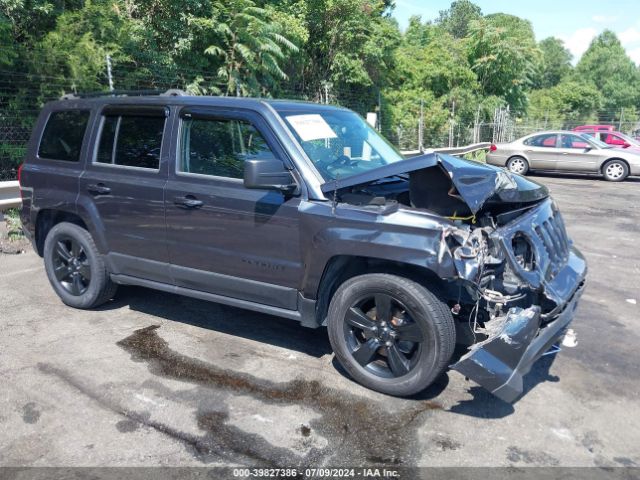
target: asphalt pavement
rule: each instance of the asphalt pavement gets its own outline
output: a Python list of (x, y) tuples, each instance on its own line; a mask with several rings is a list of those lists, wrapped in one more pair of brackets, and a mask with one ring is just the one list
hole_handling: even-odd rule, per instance
[(406, 400), (373, 393), (347, 379), (333, 358), (325, 329), (310, 330), (288, 320), (135, 287), (121, 287), (113, 302), (89, 312), (65, 307), (49, 287), (41, 260), (32, 250), (20, 255), (0, 254), (0, 466), (214, 466), (218, 465), (311, 466), (640, 466), (640, 330), (640, 181), (634, 179), (617, 185), (587, 176), (538, 175), (533, 178), (549, 186), (562, 211), (570, 235), (589, 261), (588, 284), (573, 324), (580, 345), (554, 356), (543, 357), (525, 379), (526, 394), (514, 405), (505, 404), (456, 372), (449, 372), (422, 394)]

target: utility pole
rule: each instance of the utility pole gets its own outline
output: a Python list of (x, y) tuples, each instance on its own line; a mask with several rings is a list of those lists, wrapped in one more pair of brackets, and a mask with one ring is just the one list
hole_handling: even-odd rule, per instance
[(424, 133), (424, 101), (422, 98), (420, 101), (420, 116), (419, 120), (418, 141), (418, 149), (419, 149), (421, 153), (424, 149), (424, 137), (423, 139)]
[(621, 111), (618, 128), (618, 131), (620, 131), (622, 130), (622, 126), (624, 115), (624, 107), (621, 107)]
[(109, 85), (109, 89), (112, 93), (114, 90), (114, 86), (113, 82), (112, 69), (111, 57), (107, 54), (105, 57), (106, 61), (108, 80)]
[(378, 90), (378, 131), (381, 132), (382, 128), (382, 117), (381, 98), (381, 93), (379, 88)]
[(454, 124), (455, 110), (455, 100), (453, 100), (452, 103), (452, 108), (450, 121), (449, 136), (449, 145), (448, 145), (450, 148), (453, 147)]

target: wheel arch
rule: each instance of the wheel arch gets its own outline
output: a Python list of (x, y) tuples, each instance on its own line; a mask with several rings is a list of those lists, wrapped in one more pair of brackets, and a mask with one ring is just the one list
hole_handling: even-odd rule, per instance
[(599, 173), (604, 174), (604, 166), (609, 162), (615, 160), (621, 161), (623, 163), (627, 166), (628, 171), (630, 171), (630, 166), (628, 161), (623, 158), (619, 157), (611, 157), (606, 159), (600, 164), (599, 169)]
[(35, 243), (37, 252), (40, 257), (42, 257), (44, 252), (44, 242), (50, 230), (56, 225), (62, 222), (68, 222), (79, 226), (87, 231), (89, 230), (83, 219), (76, 213), (64, 210), (52, 209), (42, 209), (37, 214), (35, 228)]
[(316, 320), (319, 325), (324, 325), (331, 300), (339, 286), (348, 280), (356, 276), (372, 273), (384, 273), (397, 275), (412, 280), (429, 289), (437, 295), (443, 293), (447, 288), (448, 282), (439, 277), (435, 272), (427, 268), (397, 261), (372, 257), (348, 255), (335, 255), (328, 260), (322, 275), (318, 287), (316, 299)]

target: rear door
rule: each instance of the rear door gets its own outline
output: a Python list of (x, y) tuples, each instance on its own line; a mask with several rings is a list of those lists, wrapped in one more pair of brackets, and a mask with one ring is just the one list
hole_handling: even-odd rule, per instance
[(166, 241), (164, 210), (164, 189), (167, 178), (167, 164), (166, 159), (170, 142), (162, 140), (169, 137), (170, 124), (167, 120), (169, 110), (163, 106), (116, 105), (104, 107), (99, 116), (99, 125), (94, 140), (94, 151), (80, 180), (78, 205), (99, 221), (96, 228), (106, 244), (102, 247), (108, 252), (107, 259), (112, 272), (163, 282), (170, 282)]
[(264, 120), (255, 112), (207, 107), (183, 109), (179, 116), (176, 165), (170, 169), (166, 193), (166, 224), (172, 275), (179, 286), (292, 310), (297, 308), (297, 289), (301, 282), (302, 268), (299, 228), (299, 197), (286, 195), (278, 191), (245, 188), (243, 182), (244, 160), (254, 157), (286, 159), (285, 152)]
[(558, 134), (554, 133), (547, 133), (534, 136), (524, 141), (524, 151), (529, 159), (530, 168), (534, 169), (551, 170), (555, 170), (558, 157), (558, 150), (556, 147), (558, 139)]

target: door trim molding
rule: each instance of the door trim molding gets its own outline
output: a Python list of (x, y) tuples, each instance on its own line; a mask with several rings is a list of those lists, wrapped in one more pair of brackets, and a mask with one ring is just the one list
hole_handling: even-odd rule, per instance
[(139, 286), (190, 297), (202, 300), (214, 302), (276, 316), (287, 318), (294, 320), (301, 321), (302, 317), (301, 313), (296, 310), (291, 310), (220, 295), (186, 288), (127, 275), (117, 274), (111, 274), (111, 280), (120, 285), (128, 285)]

